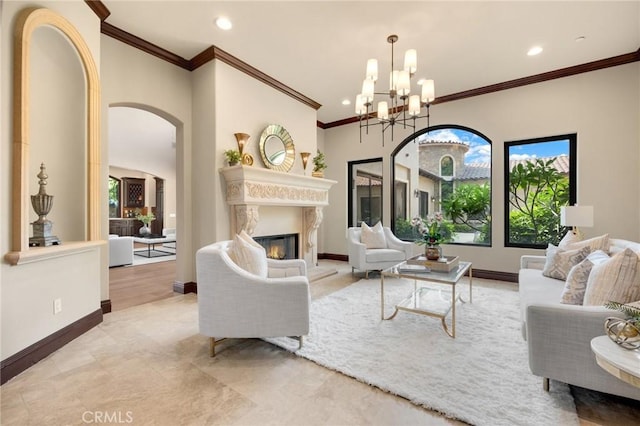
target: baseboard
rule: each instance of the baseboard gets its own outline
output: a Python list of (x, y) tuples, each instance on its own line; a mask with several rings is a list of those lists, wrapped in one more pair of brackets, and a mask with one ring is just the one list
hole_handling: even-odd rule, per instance
[(197, 294), (197, 283), (193, 282), (189, 282), (185, 283), (177, 281), (175, 281), (173, 285), (173, 291), (180, 294), (195, 293)]
[(100, 308), (80, 319), (22, 350), (0, 362), (0, 384), (4, 384), (9, 380), (27, 369), (73, 340), (88, 331), (102, 322), (103, 318), (103, 310)]
[(101, 309), (103, 314), (106, 314), (112, 312), (112, 307), (111, 300), (109, 299), (105, 300), (102, 300), (101, 303)]
[(348, 255), (335, 254), (327, 253), (321, 253), (319, 254), (318, 255), (318, 259), (328, 260), (332, 260), (348, 262)]
[[(509, 282), (518, 282), (518, 273), (513, 273), (497, 271), (486, 270), (473, 268), (473, 276), (479, 278), (490, 279)], [(329, 253), (322, 253), (318, 255), (318, 259), (334, 260), (348, 262), (348, 255), (335, 254)]]

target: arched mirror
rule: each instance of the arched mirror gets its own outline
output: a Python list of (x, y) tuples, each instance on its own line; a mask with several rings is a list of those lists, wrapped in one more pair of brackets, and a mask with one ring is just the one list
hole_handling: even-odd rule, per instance
[(280, 125), (272, 124), (265, 128), (260, 137), (259, 148), (262, 159), (266, 167), (274, 170), (287, 172), (292, 168), (295, 158), (295, 148), (291, 137), (287, 130)]

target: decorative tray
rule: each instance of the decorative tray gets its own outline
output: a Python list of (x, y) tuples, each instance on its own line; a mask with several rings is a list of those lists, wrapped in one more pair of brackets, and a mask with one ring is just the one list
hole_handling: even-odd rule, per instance
[(422, 265), (427, 267), (431, 269), (431, 271), (438, 272), (449, 272), (458, 266), (459, 262), (459, 256), (443, 256), (437, 261), (428, 260), (424, 255), (420, 255), (414, 257), (407, 260), (407, 265)]

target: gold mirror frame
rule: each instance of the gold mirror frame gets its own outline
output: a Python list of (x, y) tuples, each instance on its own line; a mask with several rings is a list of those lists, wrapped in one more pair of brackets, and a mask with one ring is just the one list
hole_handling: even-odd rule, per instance
[[(295, 160), (295, 149), (292, 138), (286, 129), (280, 125), (272, 124), (265, 128), (260, 137), (259, 146), (260, 155), (266, 167), (273, 170), (287, 172), (292, 168)], [(284, 160), (279, 164), (275, 164), (270, 161), (266, 153), (266, 149), (265, 144), (270, 137), (276, 137), (283, 143), (285, 154)]]
[[(87, 153), (87, 228), (86, 233), (88, 241), (98, 241), (100, 237), (100, 87), (98, 71), (89, 48), (79, 32), (68, 20), (52, 11), (44, 8), (27, 8), (21, 12), (16, 21), (15, 30), (13, 114), (12, 231), (12, 250), (17, 253), (9, 254), (12, 264), (18, 263), (21, 253), (28, 251), (30, 197), (29, 192), (29, 106), (30, 46), (34, 30), (41, 26), (50, 26), (57, 29), (66, 36), (75, 49), (82, 64), (87, 83), (86, 118), (88, 148)], [(53, 247), (54, 250), (65, 250), (65, 245)]]

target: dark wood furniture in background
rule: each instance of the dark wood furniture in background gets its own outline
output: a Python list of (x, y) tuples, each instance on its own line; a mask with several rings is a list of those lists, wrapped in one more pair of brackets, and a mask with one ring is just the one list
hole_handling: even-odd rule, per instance
[(123, 198), (122, 202), (124, 208), (141, 208), (145, 206), (145, 179), (122, 177), (122, 184)]
[(116, 234), (120, 236), (133, 236), (138, 234), (139, 229), (143, 226), (142, 222), (134, 218), (120, 218), (116, 219), (109, 219), (109, 234)]

